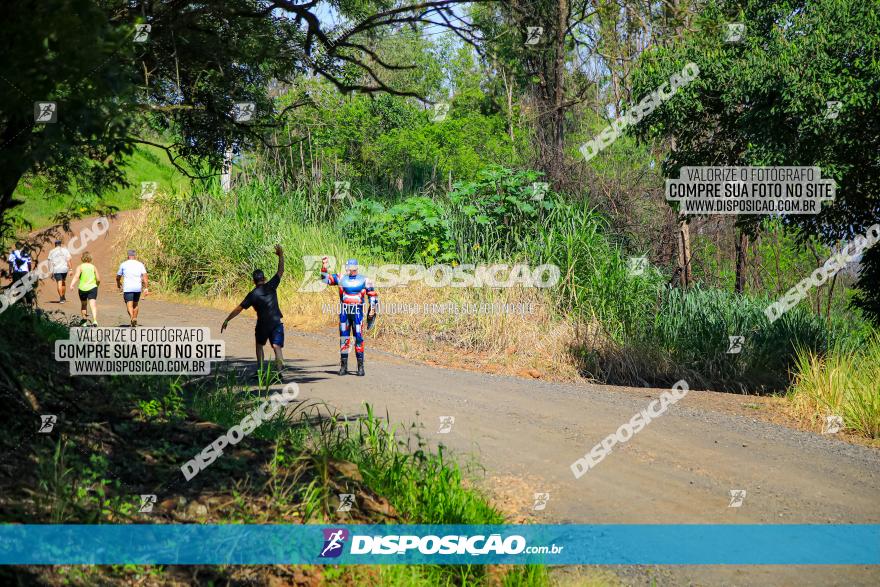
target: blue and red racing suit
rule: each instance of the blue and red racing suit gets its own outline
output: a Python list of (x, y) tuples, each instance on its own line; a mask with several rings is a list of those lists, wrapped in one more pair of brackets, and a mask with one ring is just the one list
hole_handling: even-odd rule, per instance
[(364, 353), (364, 341), (362, 329), (362, 325), (364, 314), (364, 304), (368, 299), (370, 306), (370, 310), (374, 310), (378, 302), (378, 295), (374, 288), (372, 281), (360, 274), (352, 276), (347, 273), (343, 275), (328, 272), (326, 267), (322, 267), (321, 272), (322, 281), (330, 285), (337, 285), (339, 289), (340, 303), (340, 355), (348, 356), (350, 348), (350, 334), (354, 332), (356, 357), (362, 360)]

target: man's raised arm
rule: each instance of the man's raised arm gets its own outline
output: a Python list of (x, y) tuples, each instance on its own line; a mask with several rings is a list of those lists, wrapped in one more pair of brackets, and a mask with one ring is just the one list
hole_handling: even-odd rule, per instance
[(329, 273), (328, 263), (330, 259), (326, 256), (322, 256), (321, 276), (321, 280), (325, 283), (331, 285), (335, 285), (339, 283), (338, 275)]
[(279, 259), (278, 264), (278, 268), (276, 273), (279, 278), (283, 276), (284, 270), (284, 256), (282, 248), (279, 244), (275, 244), (275, 252)]

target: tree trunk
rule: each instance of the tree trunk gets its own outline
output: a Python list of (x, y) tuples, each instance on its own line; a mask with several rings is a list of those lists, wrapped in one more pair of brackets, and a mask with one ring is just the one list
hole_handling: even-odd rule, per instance
[(684, 217), (679, 222), (678, 239), (677, 237), (678, 247), (678, 261), (680, 272), (679, 272), (682, 287), (686, 289), (692, 284), (691, 259), (691, 251), (689, 231), (689, 225)]
[(227, 147), (226, 151), (225, 151), (223, 167), (221, 177), (221, 187), (223, 192), (226, 193), (230, 191), (231, 187), (231, 181), (232, 163), (233, 153), (231, 147)]
[(564, 117), (565, 113), (564, 108), (565, 57), (566, 49), (565, 42), (570, 12), (569, 0), (559, 0), (554, 47), (555, 60), (553, 76), (554, 84), (553, 107), (553, 130), (552, 157), (551, 161), (552, 169), (551, 179), (559, 186), (565, 175), (564, 164)]
[(735, 284), (734, 291), (738, 294), (742, 294), (744, 289), (745, 273), (745, 259), (747, 244), (747, 235), (741, 230), (739, 230), (736, 245), (735, 279)]

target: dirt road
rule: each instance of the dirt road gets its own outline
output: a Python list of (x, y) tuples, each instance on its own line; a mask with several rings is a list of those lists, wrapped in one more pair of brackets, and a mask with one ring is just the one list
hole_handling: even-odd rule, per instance
[[(507, 508), (534, 522), (561, 523), (880, 523), (880, 451), (712, 409), (712, 392), (693, 391), (580, 479), (575, 479), (569, 465), (642, 409), (664, 390), (557, 384), (424, 366), (367, 348), (367, 377), (338, 377), (338, 340), (332, 330), (320, 335), (287, 331), (286, 353), (290, 375), (301, 384), (301, 397), (321, 399), (348, 415), (362, 413), (365, 401), (403, 427), (419, 421), (422, 436), (434, 443), (441, 442), (463, 457), (473, 455), (486, 471), (481, 483)], [(880, 567), (679, 567), (645, 569), (615, 569), (625, 582), (642, 583), (654, 577), (658, 584), (796, 585), (880, 585)], [(145, 326), (180, 325), (210, 326), (215, 339), (226, 312), (145, 298), (143, 302), (139, 323)], [(116, 222), (108, 235), (90, 247), (103, 278), (99, 302), (102, 326), (127, 324), (124, 305), (112, 282), (119, 262), (110, 255)], [(223, 336), (229, 360), (253, 358), (253, 314), (238, 317)], [(56, 305), (50, 283), (43, 283), (40, 294), (42, 308), (78, 312), (75, 294), (65, 306)], [(532, 511), (533, 493), (550, 493), (550, 499), (544, 511)], [(741, 507), (729, 507), (729, 490), (746, 490)], [(449, 433), (438, 433), (441, 416), (456, 418)]]

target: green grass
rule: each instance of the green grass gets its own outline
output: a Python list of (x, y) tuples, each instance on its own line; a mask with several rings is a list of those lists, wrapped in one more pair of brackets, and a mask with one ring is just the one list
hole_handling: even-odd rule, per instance
[[(303, 521), (326, 522), (335, 518), (332, 505), (337, 489), (339, 467), (355, 465), (364, 486), (388, 500), (402, 523), (423, 524), (504, 524), (504, 518), (479, 491), (465, 486), (462, 470), (456, 462), (446, 456), (442, 447), (433, 452), (414, 430), (405, 436), (389, 424), (389, 417), (378, 419), (369, 405), (365, 405), (365, 416), (352, 420), (345, 420), (321, 404), (305, 403), (264, 423), (255, 430), (254, 435), (274, 442), (276, 449), (270, 468), (274, 478), (295, 463), (304, 461), (316, 474), (309, 485), (300, 489), (299, 498), (305, 500)], [(373, 576), (383, 585), (486, 585), (487, 567), (477, 565), (453, 566), (420, 565), (401, 567), (354, 568), (345, 570), (328, 568), (326, 578), (330, 584)], [(202, 417), (227, 428), (236, 423), (270, 394), (268, 386), (254, 393), (233, 378), (227, 378), (194, 393), (191, 400), (191, 408)], [(549, 577), (544, 567), (506, 567), (503, 585), (546, 585)], [(269, 484), (281, 499), (288, 499), (290, 490), (273, 479)]]
[[(828, 328), (825, 321), (801, 307), (796, 307), (770, 325), (763, 312), (772, 300), (713, 289), (696, 288), (689, 290), (671, 289), (664, 291), (653, 319), (631, 337), (629, 345), (657, 370), (656, 381), (669, 384), (683, 377), (692, 385), (735, 391), (767, 392), (784, 390), (789, 383), (798, 348), (810, 349), (814, 353), (822, 354), (835, 342), (838, 333)], [(745, 336), (741, 353), (727, 353), (730, 336)]]
[(880, 438), (880, 368), (880, 334), (875, 333), (864, 345), (856, 348), (837, 345), (824, 357), (803, 348), (797, 355), (797, 376), (787, 396), (798, 416), (816, 430), (820, 430), (827, 416), (837, 415), (843, 418), (845, 428), (873, 439)]
[(76, 215), (90, 214), (101, 204), (121, 210), (127, 210), (139, 207), (141, 203), (141, 182), (154, 181), (158, 183), (158, 189), (164, 191), (183, 191), (188, 189), (188, 180), (170, 164), (163, 150), (150, 146), (138, 146), (128, 161), (126, 177), (130, 185), (105, 194), (100, 200), (95, 194), (81, 192), (75, 186), (71, 186), (69, 194), (58, 194), (42, 177), (27, 177), (22, 180), (14, 194), (15, 199), (24, 200), (23, 204), (13, 209), (11, 216), (12, 224), (21, 232), (28, 231), (54, 224), (59, 213), (68, 213)]
[[(784, 391), (796, 366), (795, 349), (801, 347), (822, 355), (836, 340), (851, 336), (847, 329), (829, 325), (801, 305), (770, 326), (762, 312), (771, 300), (760, 297), (698, 287), (685, 291), (666, 287), (668, 278), (659, 268), (649, 267), (640, 275), (631, 274), (628, 254), (612, 240), (607, 221), (585, 202), (569, 203), (555, 199), (551, 208), (541, 212), (544, 219), (529, 231), (519, 230), (506, 259), (500, 249), (474, 253), (484, 259), (461, 258), (464, 262), (528, 260), (531, 264), (551, 263), (560, 267), (560, 283), (552, 292), (559, 316), (586, 325), (587, 331), (571, 342), (572, 358), (587, 376), (610, 383), (667, 385), (683, 377), (692, 385), (711, 389), (757, 392)], [(365, 265), (404, 261), (401, 252), (384, 252), (344, 231), (338, 222), (353, 210), (347, 201), (335, 201), (304, 186), (284, 190), (278, 182), (254, 180), (225, 195), (211, 189), (193, 196), (171, 194), (161, 199), (128, 243), (142, 251), (159, 283), (171, 291), (211, 297), (231, 293), (243, 294), (250, 285), (249, 274), (258, 266), (269, 274), (277, 264), (271, 245), (281, 243), (286, 250), (288, 276), (280, 289), (283, 300), (306, 300), (297, 290), (305, 272), (302, 256), (335, 255), (337, 263), (354, 256)], [(407, 229), (419, 230), (418, 214), (447, 224), (460, 227), (465, 220), (459, 207), (440, 205), (409, 210), (414, 216), (396, 228), (409, 240)], [(746, 336), (745, 346), (740, 354), (726, 354), (729, 335)], [(387, 222), (388, 212), (376, 216)], [(482, 341), (469, 341), (478, 348)]]
[(276, 242), (284, 246), (287, 268), (281, 294), (292, 299), (305, 271), (302, 256), (336, 256), (338, 271), (346, 258), (355, 257), (367, 265), (381, 261), (353, 242), (340, 237), (332, 218), (345, 205), (331, 201), (324, 195), (311, 193), (305, 188), (295, 191), (283, 191), (278, 184), (253, 182), (226, 194), (210, 189), (191, 196), (178, 193), (162, 196), (151, 210), (149, 219), (128, 236), (128, 244), (137, 248), (157, 278), (156, 282), (169, 291), (189, 293), (199, 296), (213, 296), (243, 291), (251, 286), (250, 275), (254, 268), (260, 267), (268, 274), (273, 273), (278, 262), (272, 248)]

